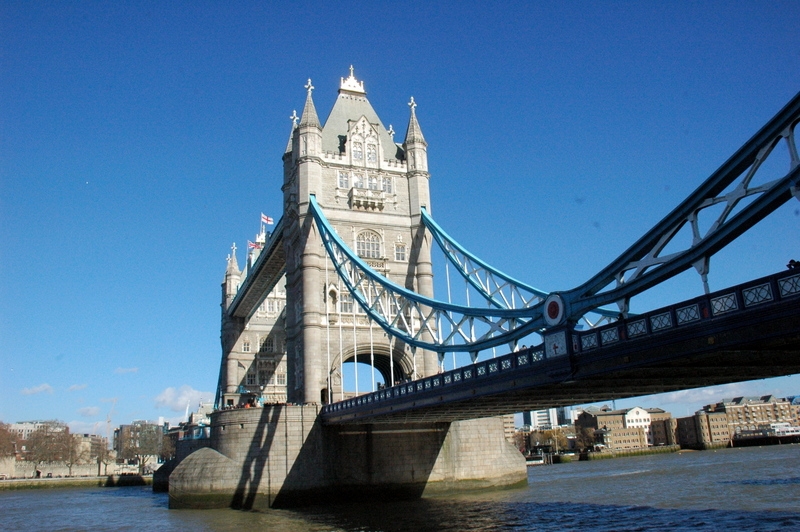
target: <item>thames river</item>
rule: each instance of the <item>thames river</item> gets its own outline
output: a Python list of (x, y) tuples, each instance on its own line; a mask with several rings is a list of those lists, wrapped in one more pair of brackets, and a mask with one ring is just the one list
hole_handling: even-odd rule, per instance
[(800, 530), (800, 445), (778, 446), (664, 454), (650, 456), (530, 467), (527, 488), (375, 504), (328, 505), (294, 510), (273, 510), (263, 513), (228, 510), (169, 510), (167, 494), (153, 494), (149, 488), (109, 488), (0, 491), (0, 530), (165, 530), (220, 531), (263, 530), (296, 531), (401, 531), (424, 530), (451, 531), (542, 530), (641, 531), (645, 530), (738, 531)]

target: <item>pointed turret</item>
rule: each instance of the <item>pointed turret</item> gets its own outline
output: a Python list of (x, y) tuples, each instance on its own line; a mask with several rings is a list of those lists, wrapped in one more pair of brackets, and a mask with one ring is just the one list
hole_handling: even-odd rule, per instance
[(418, 122), (415, 111), (417, 105), (412, 96), (408, 105), (409, 105), (411, 111), (409, 123), (404, 142), (405, 145), (413, 145), (420, 144), (424, 147), (428, 147)]
[(284, 150), (284, 155), (291, 153), (293, 148), (293, 141), (295, 133), (298, 128), (298, 123), (299, 117), (296, 112), (296, 110), (293, 110), (293, 114), (289, 117), (292, 122), (292, 126), (290, 134), (285, 151)]
[(405, 139), (403, 144), (407, 159), (409, 172), (427, 172), (427, 145), (418, 122), (415, 111), (417, 105), (412, 96), (409, 103), (410, 111), (410, 118)]
[(227, 259), (227, 266), (222, 285), (222, 299), (223, 315), (235, 297), (241, 280), (241, 274), (236, 257), (236, 246), (234, 242), (231, 249), (231, 253)]
[(300, 127), (311, 126), (321, 128), (321, 127), (313, 101), (312, 96), (312, 92), (314, 88), (311, 82), (310, 77), (305, 87), (307, 90), (307, 96), (300, 123)]
[(241, 272), (238, 266), (238, 262), (236, 256), (236, 243), (232, 244), (231, 253), (227, 259), (228, 264), (226, 270), (226, 276), (231, 275), (240, 275)]
[(310, 156), (319, 156), (321, 147), (322, 130), (312, 98), (312, 92), (314, 88), (310, 78), (305, 86), (307, 93), (307, 97), (297, 131), (298, 146), (293, 146), (293, 152), (295, 159)]

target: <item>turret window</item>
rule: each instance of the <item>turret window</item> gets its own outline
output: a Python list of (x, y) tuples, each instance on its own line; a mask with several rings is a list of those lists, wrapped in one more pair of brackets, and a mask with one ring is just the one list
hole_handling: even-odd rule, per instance
[(404, 244), (396, 244), (395, 247), (395, 261), (406, 261), (406, 245)]
[(353, 186), (356, 188), (365, 188), (364, 184), (364, 178), (363, 174), (357, 173), (353, 175)]
[(347, 172), (340, 171), (339, 173), (338, 171), (338, 184), (339, 188), (341, 188), (345, 189), (349, 188), (349, 176)]
[(354, 160), (362, 160), (363, 158), (363, 144), (360, 142), (354, 142), (353, 145), (352, 155)]
[(368, 179), (368, 188), (371, 190), (378, 190), (378, 181), (377, 177), (373, 176), (369, 176)]
[(247, 339), (243, 341), (242, 347), (242, 351), (245, 352), (250, 352), (250, 343), (249, 339)]
[(376, 162), (377, 158), (377, 150), (376, 145), (372, 144), (368, 144), (367, 147), (367, 161), (370, 162)]
[(364, 231), (357, 236), (356, 245), (356, 251), (359, 257), (366, 258), (376, 259), (381, 257), (381, 240), (379, 235), (371, 231)]
[(390, 194), (393, 192), (392, 179), (392, 178), (387, 176), (382, 179), (382, 188), (383, 192)]

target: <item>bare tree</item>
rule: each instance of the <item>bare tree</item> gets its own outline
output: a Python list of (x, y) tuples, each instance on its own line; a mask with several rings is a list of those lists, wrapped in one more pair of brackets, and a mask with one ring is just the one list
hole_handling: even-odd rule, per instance
[(130, 425), (130, 431), (124, 442), (122, 453), (123, 458), (136, 461), (139, 469), (139, 474), (144, 474), (145, 467), (152, 457), (157, 456), (161, 453), (161, 445), (163, 437), (163, 432), (161, 426), (150, 424)]
[(566, 434), (562, 431), (557, 428), (552, 430), (547, 430), (543, 432), (543, 437), (544, 441), (551, 443), (554, 447), (554, 449), (557, 453), (560, 450), (567, 450), (569, 443)]
[(69, 434), (68, 429), (64, 423), (56, 421), (45, 423), (31, 433), (25, 441), (25, 459), (37, 463), (51, 462), (64, 459), (65, 454), (68, 450), (64, 443), (63, 434)]
[(74, 465), (88, 462), (91, 457), (90, 449), (83, 446), (77, 436), (66, 432), (56, 437), (62, 447), (63, 460), (68, 469), (68, 476), (72, 476), (72, 469)]
[(587, 427), (581, 427), (576, 433), (576, 444), (579, 449), (583, 450), (587, 449), (591, 449), (594, 445), (595, 441), (594, 434), (594, 429)]
[(176, 451), (175, 443), (173, 439), (167, 435), (163, 435), (162, 440), (160, 454), (160, 458), (165, 461), (169, 460), (175, 457)]
[[(96, 447), (93, 451), (95, 458), (97, 462), (98, 470), (97, 475), (101, 477), (101, 465), (105, 465), (105, 470), (103, 474), (107, 476), (107, 467), (109, 463), (113, 460), (114, 456), (112, 452), (107, 445), (103, 444)], [(104, 442), (107, 440), (103, 440)]]
[(16, 436), (10, 429), (10, 425), (0, 422), (0, 457), (12, 456), (15, 454), (16, 446)]
[(526, 454), (527, 450), (527, 435), (523, 432), (517, 430), (514, 434), (514, 445), (521, 453)]

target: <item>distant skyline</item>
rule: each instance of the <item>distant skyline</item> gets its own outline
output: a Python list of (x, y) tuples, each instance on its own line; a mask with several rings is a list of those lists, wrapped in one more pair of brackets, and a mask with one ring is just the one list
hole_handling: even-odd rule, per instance
[[(309, 77), (320, 119), (325, 119), (352, 64), (383, 124), (404, 132), (411, 96), (428, 146), (433, 217), (462, 244), (498, 268), (545, 291), (571, 289), (604, 267), (685, 198), (800, 90), (799, 2), (542, 3), (508, 2), (498, 6), (482, 2), (304, 3), (302, 9), (244, 1), (230, 5), (211, 2), (125, 3), (6, 1), (0, 11), (0, 421), (61, 419), (77, 432), (97, 432), (138, 419), (179, 421), (203, 399), (214, 399), (220, 361), (220, 286), (233, 241), (242, 265), (247, 242), (258, 232), (261, 212), (278, 220), (282, 214), (282, 154), (290, 134), (292, 111), (301, 112)], [(711, 260), (711, 290), (782, 270), (790, 259), (800, 259), (800, 202), (793, 199)], [(618, 406), (659, 406), (678, 418), (725, 397), (772, 394), (781, 397), (800, 394), (800, 375), (616, 401)], [(634, 311), (648, 310), (703, 293), (694, 271), (634, 300)]]

